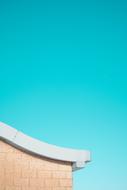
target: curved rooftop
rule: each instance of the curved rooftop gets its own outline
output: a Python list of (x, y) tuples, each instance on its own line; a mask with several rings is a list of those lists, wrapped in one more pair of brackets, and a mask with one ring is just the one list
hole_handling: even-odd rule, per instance
[(90, 161), (90, 152), (86, 150), (79, 150), (64, 148), (49, 144), (33, 138), (24, 134), (16, 129), (15, 129), (8, 125), (2, 122), (0, 122), (0, 139), (1, 139), (18, 148), (27, 152), (51, 159), (70, 162), (73, 164), (73, 171), (83, 168), (84, 168), (85, 164)]

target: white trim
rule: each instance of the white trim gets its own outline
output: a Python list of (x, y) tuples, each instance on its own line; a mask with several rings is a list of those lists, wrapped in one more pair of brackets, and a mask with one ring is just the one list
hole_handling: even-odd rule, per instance
[(90, 152), (88, 151), (63, 148), (53, 145), (48, 144), (28, 136), (17, 130), (1, 122), (0, 123), (0, 138), (5, 140), (19, 148), (32, 153), (52, 159), (57, 160), (72, 162), (73, 164), (73, 171), (80, 169), (84, 167), (85, 163), (90, 161)]

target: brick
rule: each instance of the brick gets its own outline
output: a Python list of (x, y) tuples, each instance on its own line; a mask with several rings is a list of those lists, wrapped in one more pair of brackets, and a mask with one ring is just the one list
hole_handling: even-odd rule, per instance
[(8, 186), (6, 186), (4, 190), (21, 190), (21, 187)]
[(57, 161), (50, 159), (45, 158), (26, 153), (0, 140), (0, 190), (72, 190), (72, 168), (71, 163), (67, 162)]
[(21, 178), (17, 177), (19, 178), (15, 177), (14, 178), (14, 186), (20, 186), (18, 187), (27, 186), (28, 188), (29, 183), (29, 179), (27, 178)]

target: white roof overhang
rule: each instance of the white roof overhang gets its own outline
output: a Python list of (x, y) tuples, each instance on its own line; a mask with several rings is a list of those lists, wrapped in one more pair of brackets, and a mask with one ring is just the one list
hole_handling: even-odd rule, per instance
[(34, 154), (48, 158), (56, 160), (71, 162), (73, 165), (73, 171), (75, 171), (79, 169), (84, 168), (85, 164), (90, 161), (90, 152), (85, 150), (77, 150), (65, 148), (57, 147), (59, 146), (51, 145), (49, 144), (33, 138), (28, 136), (17, 130), (13, 128), (2, 122), (0, 122), (0, 139), (2, 139), (6, 141), (16, 147), (23, 150), (28, 152)]

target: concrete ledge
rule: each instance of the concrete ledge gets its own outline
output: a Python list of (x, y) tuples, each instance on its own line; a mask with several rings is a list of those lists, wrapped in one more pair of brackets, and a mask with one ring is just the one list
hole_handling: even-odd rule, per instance
[(90, 160), (90, 152), (88, 151), (82, 150), (78, 150), (63, 148), (53, 145), (48, 144), (28, 136), (17, 130), (1, 122), (0, 123), (0, 138), (5, 140), (9, 143), (13, 145), (30, 153), (32, 153), (41, 156), (56, 160), (58, 160), (72, 162), (73, 166), (73, 171), (75, 171), (84, 167), (85, 163), (89, 162)]

